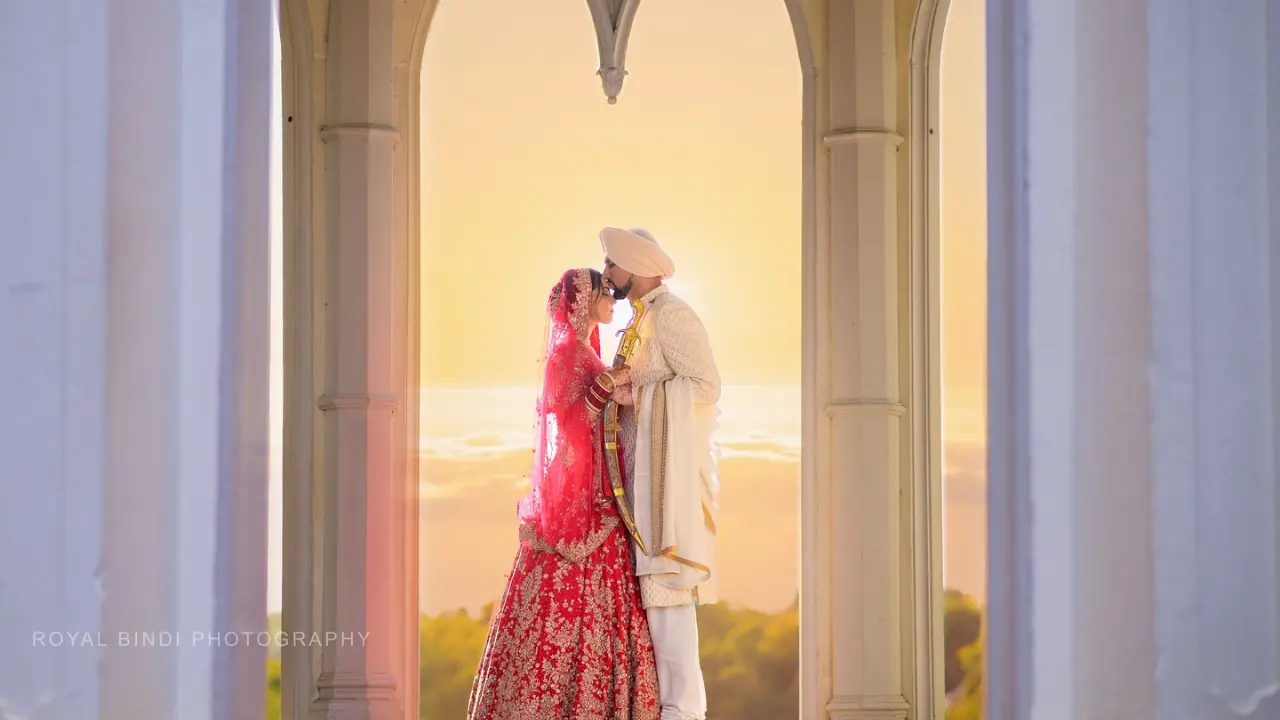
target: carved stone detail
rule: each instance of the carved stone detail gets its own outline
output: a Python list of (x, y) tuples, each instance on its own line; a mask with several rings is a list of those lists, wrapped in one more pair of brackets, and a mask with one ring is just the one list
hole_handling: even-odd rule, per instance
[(610, 104), (616, 104), (626, 76), (625, 59), (630, 32), (640, 0), (587, 0), (596, 30), (600, 60), (598, 74), (602, 82), (602, 86)]

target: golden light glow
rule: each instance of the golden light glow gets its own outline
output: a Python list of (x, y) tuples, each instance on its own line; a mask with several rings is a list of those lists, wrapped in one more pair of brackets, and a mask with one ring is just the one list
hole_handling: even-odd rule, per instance
[[(801, 81), (791, 24), (783, 0), (645, 0), (631, 37), (628, 78), (617, 105), (608, 105), (595, 75), (598, 59), (590, 13), (582, 0), (441, 0), (433, 20), (424, 60), (422, 140), (423, 383), (435, 393), (424, 411), (423, 608), (429, 612), (482, 603), (496, 596), (515, 547), (513, 503), (529, 465), (522, 432), (532, 424), (532, 399), (507, 387), (533, 385), (543, 324), (542, 301), (563, 269), (603, 264), (596, 234), (603, 225), (645, 226), (661, 240), (679, 267), (671, 287), (697, 309), (711, 334), (725, 385), (765, 387), (725, 399), (725, 423), (736, 424), (737, 455), (726, 462), (726, 503), (721, 519), (723, 594), (732, 601), (773, 610), (789, 605), (795, 593), (800, 360)], [(980, 592), (983, 563), (982, 507), (972, 501), (986, 484), (981, 459), (985, 425), (985, 171), (982, 0), (952, 0), (943, 63), (942, 167), (944, 432), (948, 446), (948, 574), (968, 592)], [(467, 558), (431, 549), (465, 536)], [(273, 497), (278, 497), (279, 475), (273, 465)], [(631, 314), (619, 305), (617, 326)], [(280, 547), (277, 522), (271, 540)]]

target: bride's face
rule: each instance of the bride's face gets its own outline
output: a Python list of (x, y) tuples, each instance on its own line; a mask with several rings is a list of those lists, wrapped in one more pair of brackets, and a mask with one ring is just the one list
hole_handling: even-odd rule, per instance
[(606, 291), (601, 290), (596, 292), (596, 297), (593, 304), (592, 311), (592, 319), (601, 325), (606, 325), (612, 322), (614, 315), (614, 307), (616, 302), (610, 294)]

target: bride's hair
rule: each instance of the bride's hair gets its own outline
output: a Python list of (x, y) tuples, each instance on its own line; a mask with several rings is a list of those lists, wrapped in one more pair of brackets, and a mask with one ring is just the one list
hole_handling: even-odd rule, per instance
[(554, 347), (562, 344), (572, 336), (590, 338), (591, 347), (599, 353), (599, 331), (593, 316), (597, 302), (605, 290), (604, 278), (600, 271), (588, 268), (579, 268), (566, 271), (552, 288), (547, 301), (547, 319), (543, 334), (542, 351), (539, 356), (539, 366), (544, 365)]
[[(549, 313), (555, 313), (562, 297), (572, 281), (573, 274), (583, 272), (584, 270), (572, 270), (565, 273), (552, 289), (548, 299), (547, 308)], [(591, 293), (589, 298), (584, 302), (593, 303), (604, 289), (604, 278), (600, 271), (593, 269), (585, 269), (588, 275)]]
[(606, 292), (602, 273), (594, 269), (590, 269), (591, 293), (591, 312), (595, 313), (595, 303), (599, 298), (601, 293)]

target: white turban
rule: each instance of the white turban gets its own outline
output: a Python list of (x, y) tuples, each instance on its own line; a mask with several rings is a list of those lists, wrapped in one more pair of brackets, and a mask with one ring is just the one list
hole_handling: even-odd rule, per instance
[(675, 270), (673, 261), (661, 248), (656, 240), (647, 231), (638, 228), (627, 230), (607, 226), (601, 231), (599, 236), (606, 258), (623, 270), (639, 277), (671, 278)]

